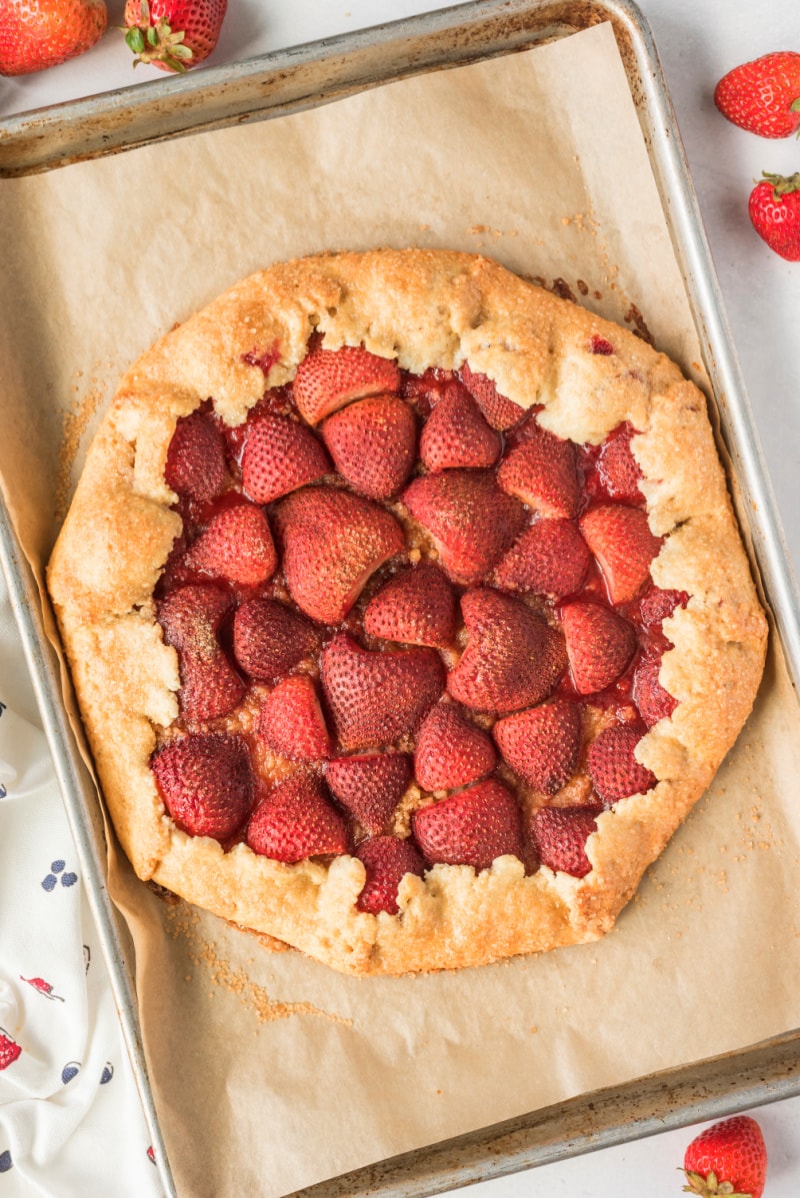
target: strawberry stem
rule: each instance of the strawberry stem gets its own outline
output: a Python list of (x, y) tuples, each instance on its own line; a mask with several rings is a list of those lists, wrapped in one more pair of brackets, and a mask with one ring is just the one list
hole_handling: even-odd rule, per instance
[(192, 48), (184, 44), (185, 32), (181, 30), (173, 31), (168, 21), (162, 19), (152, 25), (148, 0), (141, 0), (139, 21), (125, 30), (125, 41), (135, 56), (134, 65), (140, 63), (161, 63), (176, 73), (184, 73), (193, 56)]
[(783, 176), (762, 171), (764, 179), (771, 183), (773, 187), (773, 194), (775, 200), (783, 196), (800, 190), (800, 172), (796, 172), (790, 176)]

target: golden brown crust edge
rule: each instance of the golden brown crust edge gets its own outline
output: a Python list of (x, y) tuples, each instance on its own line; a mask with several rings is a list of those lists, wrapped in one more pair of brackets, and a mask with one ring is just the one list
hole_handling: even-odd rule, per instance
[[(752, 708), (763, 668), (767, 631), (730, 502), (701, 393), (670, 361), (629, 332), (506, 272), (490, 259), (452, 252), (406, 250), (320, 256), (282, 264), (245, 279), (154, 345), (127, 373), (96, 438), (48, 569), (49, 585), (105, 797), (120, 840), (137, 873), (234, 922), (277, 937), (344, 972), (389, 974), (466, 966), (597, 938), (609, 930), (646, 870), (706, 788)], [(325, 332), (326, 345), (361, 344), (417, 373), (431, 366), (456, 369), (465, 359), (522, 406), (543, 405), (540, 424), (579, 443), (598, 441), (624, 420), (640, 430), (631, 445), (642, 470), (651, 528), (667, 538), (651, 572), (658, 586), (688, 591), (693, 599), (664, 625), (675, 648), (664, 655), (660, 679), (680, 705), (644, 737), (636, 752), (659, 780), (655, 788), (602, 814), (587, 847), (594, 869), (582, 880), (544, 868), (528, 878), (515, 858), (501, 858), (477, 877), (471, 867), (434, 867), (423, 880), (408, 875), (401, 884), (399, 916), (359, 914), (354, 903), (363, 883), (363, 866), (353, 858), (286, 866), (255, 855), (243, 845), (224, 855), (216, 841), (185, 836), (165, 814), (148, 765), (157, 726), (177, 717), (178, 660), (162, 640), (150, 596), (180, 524), (164, 476), (165, 455), (177, 419), (213, 396), (216, 410), (229, 424), (239, 424), (264, 391), (263, 371), (242, 361), (249, 351), (276, 348), (281, 352), (266, 381), (273, 386), (291, 379), (314, 331)], [(591, 355), (585, 349), (593, 333), (613, 341), (614, 355)]]

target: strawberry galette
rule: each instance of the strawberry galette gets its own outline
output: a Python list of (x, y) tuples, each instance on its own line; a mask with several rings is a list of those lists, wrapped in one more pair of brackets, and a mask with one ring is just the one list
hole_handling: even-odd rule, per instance
[(49, 582), (97, 769), (119, 838), (138, 874), (246, 928), (269, 934), (339, 969), (355, 973), (397, 973), (474, 965), (596, 938), (609, 929), (641, 877), (709, 783), (751, 709), (763, 667), (767, 631), (730, 505), (702, 395), (671, 362), (634, 335), (476, 255), (409, 250), (320, 256), (276, 266), (245, 280), (158, 342), (126, 375), (92, 447), (49, 570)]

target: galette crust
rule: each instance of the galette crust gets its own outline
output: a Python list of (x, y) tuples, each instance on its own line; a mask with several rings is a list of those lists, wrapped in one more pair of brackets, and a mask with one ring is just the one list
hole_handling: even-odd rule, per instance
[[(763, 670), (767, 628), (738, 531), (702, 394), (669, 360), (631, 333), (510, 273), (486, 258), (452, 252), (405, 250), (317, 256), (278, 265), (245, 279), (156, 343), (125, 375), (93, 445), (49, 567), (49, 586), (103, 792), (119, 839), (138, 874), (243, 927), (275, 937), (344, 972), (374, 974), (463, 967), (598, 938), (609, 930), (647, 869), (706, 788), (751, 710)], [(675, 648), (664, 654), (660, 680), (679, 703), (672, 717), (658, 722), (641, 741), (636, 753), (659, 779), (649, 793), (624, 800), (599, 816), (586, 850), (594, 868), (583, 880), (544, 867), (529, 877), (514, 857), (502, 857), (479, 875), (469, 866), (434, 866), (423, 879), (408, 874), (401, 884), (398, 916), (362, 914), (354, 905), (364, 881), (363, 865), (354, 857), (286, 866), (238, 845), (226, 854), (214, 839), (187, 837), (166, 814), (149, 767), (157, 729), (176, 719), (179, 681), (176, 652), (164, 643), (151, 596), (181, 523), (163, 472), (176, 421), (210, 398), (223, 421), (238, 426), (265, 391), (264, 373), (243, 355), (276, 354), (266, 385), (290, 382), (314, 332), (325, 334), (325, 348), (359, 344), (417, 374), (432, 366), (457, 370), (464, 362), (495, 380), (498, 390), (522, 406), (541, 405), (539, 424), (579, 443), (597, 443), (624, 420), (638, 429), (631, 448), (643, 472), (650, 528), (665, 540), (651, 571), (657, 586), (690, 592), (692, 599), (663, 625)], [(611, 356), (586, 352), (594, 335), (614, 343)]]

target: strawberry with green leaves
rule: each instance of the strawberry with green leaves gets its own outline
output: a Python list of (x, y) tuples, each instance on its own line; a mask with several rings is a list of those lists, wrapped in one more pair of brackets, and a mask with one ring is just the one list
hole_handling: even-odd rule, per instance
[(759, 235), (776, 254), (789, 261), (800, 261), (800, 172), (786, 177), (765, 172), (763, 180), (757, 184), (751, 193), (749, 201), (749, 215), (754, 228)]
[(124, 16), (126, 29), (125, 40), (135, 56), (134, 65), (140, 62), (153, 65), (165, 71), (182, 73), (206, 59), (215, 48), (227, 7), (227, 0), (127, 0)]
[(0, 7), (0, 75), (9, 76), (24, 75), (58, 65), (83, 53), (94, 45), (104, 33), (107, 23), (107, 12), (105, 0), (4, 0)]
[(767, 1168), (767, 1150), (759, 1124), (751, 1116), (740, 1115), (717, 1122), (704, 1130), (690, 1142), (685, 1154), (684, 1167), (687, 1183), (683, 1188), (685, 1192), (708, 1198), (725, 1195), (729, 1198), (761, 1198), (765, 1184)]
[(780, 51), (768, 54), (734, 68), (719, 81), (714, 91), (714, 101), (720, 112), (731, 122), (744, 129), (766, 138), (783, 138), (800, 131), (800, 52)]

